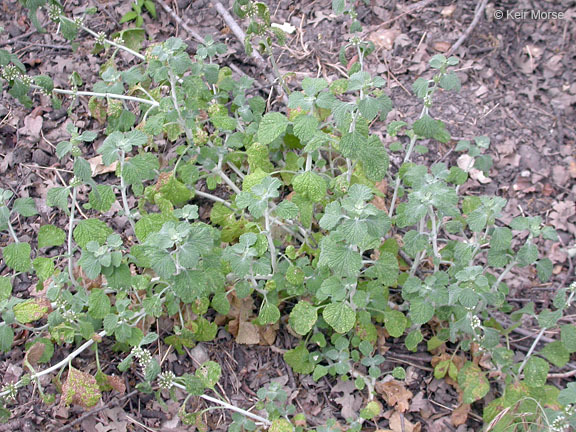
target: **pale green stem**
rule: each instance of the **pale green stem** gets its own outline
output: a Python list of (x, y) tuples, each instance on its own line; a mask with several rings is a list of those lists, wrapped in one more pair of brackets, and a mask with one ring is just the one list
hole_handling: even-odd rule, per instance
[(434, 255), (434, 272), (438, 272), (441, 256), (439, 252), (437, 237), (437, 226), (434, 211), (432, 206), (429, 206), (429, 215), (431, 220), (432, 228), (432, 233), (431, 231), (433, 249)]
[[(88, 91), (70, 90), (55, 88), (51, 91), (55, 93), (70, 95), (75, 96), (91, 96), (103, 98), (117, 99), (131, 101), (150, 105), (154, 107), (158, 107), (159, 105), (158, 101), (129, 96), (120, 94), (106, 93)], [(36, 89), (43, 90), (43, 88), (37, 85), (33, 84), (29, 86)]]
[(19, 243), (20, 242), (14, 230), (9, 218), (7, 218), (7, 224), (8, 230), (13, 239), (14, 239), (15, 243)]
[[(211, 402), (222, 406), (222, 407), (241, 414), (247, 417), (262, 423), (263, 425), (267, 426), (271, 426), (272, 423), (267, 419), (237, 407), (221, 400), (220, 400), (204, 394), (199, 396), (204, 399)], [(178, 383), (173, 383), (174, 386), (183, 390), (186, 390), (186, 386)]]
[(214, 171), (217, 174), (222, 178), (225, 183), (229, 185), (232, 190), (237, 194), (241, 193), (241, 191), (235, 183), (219, 168), (215, 168)]
[(135, 233), (135, 227), (133, 218), (130, 209), (127, 198), (127, 189), (124, 178), (124, 170), (125, 154), (124, 150), (120, 150), (120, 187), (124, 211), (133, 230)]
[[(105, 43), (115, 47), (133, 55), (141, 60), (146, 60), (145, 56), (125, 46), (115, 42), (108, 39), (104, 39)], [(99, 35), (95, 32), (89, 28), (81, 24), (80, 28), (88, 33), (97, 39), (99, 39)], [(75, 21), (65, 16), (61, 15), (61, 19), (62, 18), (72, 23)]]
[(269, 212), (269, 208), (267, 208), (264, 213), (265, 224), (265, 228), (266, 232), (265, 234), (268, 241), (268, 245), (271, 257), (272, 274), (276, 274), (277, 263), (276, 248), (274, 244), (273, 235), (272, 237), (270, 218)]
[[(546, 328), (542, 328), (534, 340), (529, 350), (526, 355), (526, 356), (518, 370), (518, 374), (520, 374), (523, 370), (527, 363), (527, 362), (534, 351), (538, 343), (544, 334)], [(566, 303), (566, 307), (570, 305), (576, 294), (576, 291), (573, 291), (569, 296)]]
[(281, 73), (280, 72), (274, 55), (272, 49), (265, 38), (262, 38), (263, 42), (269, 55), (274, 73), (279, 80), (283, 90), (287, 96), (290, 95), (290, 91)]
[(72, 194), (71, 192), (72, 199), (72, 203), (70, 211), (69, 225), (68, 230), (68, 239), (67, 243), (68, 253), (68, 269), (70, 280), (75, 287), (77, 283), (73, 274), (73, 258), (72, 241), (73, 237), (74, 217), (74, 213), (76, 205), (76, 198), (77, 192), (76, 187), (72, 187)]
[[(423, 252), (417, 254), (415, 258), (411, 267), (410, 274), (410, 276), (414, 276), (419, 265), (425, 253), (425, 251), (421, 251)], [(419, 226), (419, 232), (424, 234), (425, 216), (423, 216), (420, 221)]]

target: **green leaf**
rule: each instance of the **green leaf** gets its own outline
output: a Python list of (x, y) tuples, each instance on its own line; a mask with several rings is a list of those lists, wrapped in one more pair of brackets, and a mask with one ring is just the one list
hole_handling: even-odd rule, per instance
[(561, 340), (567, 350), (571, 353), (576, 352), (576, 326), (572, 324), (566, 324), (561, 326)]
[(187, 203), (192, 197), (192, 193), (185, 185), (175, 178), (172, 175), (169, 180), (160, 188), (159, 192), (175, 206), (181, 206)]
[(11, 350), (12, 345), (14, 338), (14, 332), (12, 328), (6, 324), (2, 323), (0, 326), (0, 351), (5, 353)]
[(152, 153), (142, 153), (126, 160), (125, 160), (122, 174), (127, 185), (138, 185), (144, 181), (154, 179), (156, 176), (156, 172), (159, 168), (159, 162), (157, 156)]
[(417, 351), (418, 344), (423, 341), (423, 336), (420, 330), (418, 329), (413, 331), (408, 334), (405, 340), (405, 344), (406, 348), (410, 351), (415, 352)]
[(524, 368), (525, 383), (530, 387), (542, 387), (545, 385), (549, 371), (549, 365), (547, 361), (541, 358), (535, 356), (531, 356), (526, 363), (525, 370)]
[(265, 302), (262, 306), (259, 313), (258, 318), (259, 323), (262, 325), (272, 324), (277, 322), (280, 318), (280, 312), (277, 306), (269, 302)]
[(31, 266), (31, 260), (30, 256), (31, 252), (31, 248), (29, 244), (24, 242), (10, 244), (3, 248), (3, 257), (5, 262), (7, 266), (17, 272), (25, 272), (29, 270)]
[(459, 78), (455, 72), (449, 72), (441, 77), (439, 83), (440, 87), (446, 90), (450, 90), (459, 91), (461, 87), (461, 83)]
[(345, 133), (342, 137), (339, 144), (339, 150), (343, 157), (355, 159), (359, 157), (363, 148), (367, 147), (368, 140), (367, 135), (363, 131), (359, 129), (355, 129), (352, 133)]
[(144, 242), (150, 234), (160, 231), (164, 223), (170, 221), (176, 221), (176, 219), (171, 215), (163, 213), (151, 213), (144, 216), (136, 222), (135, 227), (135, 233), (140, 242)]
[(537, 274), (541, 282), (547, 282), (552, 275), (553, 269), (553, 264), (551, 260), (547, 258), (545, 258), (538, 261), (536, 265)]
[(430, 303), (425, 301), (419, 300), (414, 300), (410, 305), (410, 316), (414, 324), (424, 324), (428, 322), (434, 315), (435, 310), (434, 306)]
[(387, 152), (379, 138), (374, 135), (367, 140), (366, 145), (360, 147), (358, 153), (367, 178), (373, 181), (381, 181), (385, 177), (389, 167), (389, 157)]
[(73, 232), (73, 237), (75, 241), (80, 247), (84, 249), (89, 241), (94, 241), (101, 245), (105, 243), (107, 238), (113, 231), (105, 223), (98, 219), (91, 218), (79, 221)]
[(312, 139), (317, 133), (319, 124), (318, 120), (314, 117), (310, 115), (299, 115), (294, 121), (294, 134), (300, 139), (302, 143), (306, 143)]
[(327, 266), (337, 274), (344, 276), (348, 276), (355, 277), (362, 266), (362, 258), (359, 252), (355, 251), (350, 247), (342, 243), (336, 242), (330, 235), (321, 239), (321, 250), (318, 264), (320, 267)]
[(318, 174), (312, 171), (308, 171), (293, 178), (293, 186), (295, 191), (303, 196), (313, 202), (319, 202), (325, 197), (327, 189), (326, 181)]
[(40, 248), (45, 247), (58, 246), (62, 245), (65, 241), (66, 235), (65, 231), (53, 225), (42, 225), (39, 230), (38, 235), (38, 247)]
[(276, 112), (265, 114), (259, 125), (257, 136), (259, 142), (265, 145), (270, 143), (282, 135), (288, 126), (289, 122), (285, 115)]
[(196, 369), (195, 374), (202, 382), (205, 387), (208, 388), (213, 389), (219, 380), (221, 376), (221, 368), (219, 364), (213, 361), (205, 361), (201, 366)]
[(92, 190), (89, 195), (89, 201), (92, 209), (102, 212), (106, 212), (111, 209), (112, 204), (116, 201), (116, 197), (113, 190), (111, 186), (107, 185), (96, 185)]
[(299, 209), (292, 201), (285, 200), (278, 205), (275, 210), (275, 214), (281, 219), (297, 219), (299, 213)]
[(37, 275), (40, 280), (46, 280), (53, 275), (55, 268), (53, 260), (50, 258), (42, 257), (38, 257), (34, 259), (32, 264), (35, 271)]
[(2, 301), (6, 300), (10, 298), (12, 293), (12, 286), (10, 278), (5, 276), (0, 276), (0, 301)]
[(490, 240), (490, 248), (493, 250), (500, 251), (509, 249), (511, 247), (512, 237), (512, 232), (509, 228), (505, 227), (495, 227)]
[(289, 322), (292, 329), (297, 333), (303, 336), (310, 332), (317, 320), (317, 312), (316, 308), (306, 301), (299, 301), (294, 307), (290, 313)]
[(13, 310), (15, 318), (18, 322), (24, 324), (39, 320), (47, 315), (50, 310), (50, 302), (46, 299), (36, 298), (32, 298), (25, 301), (14, 306)]
[(68, 188), (60, 187), (54, 187), (49, 189), (47, 193), (46, 204), (52, 207), (56, 207), (68, 213), (68, 197), (69, 193)]
[(570, 359), (570, 354), (569, 352), (561, 341), (557, 341), (546, 344), (540, 352), (541, 355), (545, 357), (548, 361), (557, 367), (562, 367), (566, 365)]
[(568, 383), (566, 388), (559, 392), (558, 401), (561, 405), (567, 406), (572, 404), (576, 404), (576, 381)]
[(295, 348), (287, 351), (283, 355), (284, 359), (288, 365), (292, 367), (295, 372), (303, 374), (307, 374), (311, 373), (314, 369), (314, 364), (309, 360), (310, 354), (305, 345), (301, 344)]
[(426, 114), (421, 118), (415, 121), (413, 125), (413, 129), (416, 134), (423, 137), (428, 138), (432, 138), (443, 143), (447, 143), (450, 139), (450, 135), (447, 131), (443, 122), (439, 120), (435, 120)]
[(183, 302), (188, 304), (193, 302), (205, 294), (206, 289), (205, 274), (199, 270), (185, 270), (178, 274), (174, 279), (173, 289), (175, 293)]
[(523, 245), (518, 251), (516, 258), (519, 266), (522, 267), (532, 264), (538, 259), (538, 247), (529, 241)]
[(481, 232), (485, 227), (488, 220), (487, 210), (482, 207), (475, 210), (468, 215), (467, 222), (469, 227), (471, 231), (476, 232)]
[(403, 335), (408, 323), (408, 321), (403, 313), (397, 310), (385, 311), (384, 316), (385, 327), (391, 337), (397, 338)]
[(29, 217), (38, 214), (35, 204), (34, 199), (29, 197), (25, 198), (19, 198), (15, 200), (12, 209), (22, 216), (25, 217)]
[(399, 268), (398, 261), (395, 255), (389, 252), (381, 252), (379, 257), (372, 267), (368, 268), (367, 274), (370, 276), (377, 277), (380, 283), (385, 286), (393, 286), (397, 281), (399, 273)]
[(97, 319), (102, 319), (107, 316), (110, 312), (111, 308), (111, 304), (110, 299), (103, 289), (91, 289), (88, 301), (88, 313), (92, 318)]
[(416, 79), (414, 83), (412, 84), (412, 88), (414, 93), (418, 98), (422, 99), (427, 96), (428, 92), (428, 88), (429, 84), (427, 79), (421, 77), (417, 79)]
[(354, 327), (356, 320), (356, 313), (352, 308), (343, 302), (339, 302), (330, 304), (324, 308), (322, 315), (325, 321), (338, 333), (346, 333)]
[(489, 382), (485, 375), (478, 366), (473, 363), (468, 361), (461, 369), (458, 374), (458, 383), (463, 391), (463, 402), (469, 404), (481, 399), (487, 394), (490, 388)]
[(79, 179), (83, 182), (88, 183), (92, 180), (92, 170), (89, 162), (82, 158), (78, 157), (74, 161), (73, 169), (75, 177)]

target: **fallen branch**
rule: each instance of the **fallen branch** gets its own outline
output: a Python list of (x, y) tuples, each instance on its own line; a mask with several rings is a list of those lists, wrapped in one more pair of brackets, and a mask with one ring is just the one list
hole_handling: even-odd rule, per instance
[(162, 0), (157, 0), (157, 2), (164, 10), (167, 13), (191, 36), (198, 42), (205, 43), (205, 39), (198, 33), (185, 23), (183, 19), (178, 15)]
[(478, 23), (481, 16), (486, 7), (488, 0), (480, 0), (476, 8), (475, 13), (473, 20), (469, 26), (466, 30), (460, 37), (452, 46), (447, 53), (447, 57), (451, 55), (462, 45), (462, 43), (466, 40)]
[[(244, 32), (227, 10), (220, 2), (216, 0), (213, 4), (217, 11), (222, 17), (227, 25), (232, 31), (243, 46), (246, 36)], [(264, 71), (268, 69), (267, 63), (257, 50), (252, 50), (251, 56), (254, 60), (259, 68), (260, 68)], [(271, 85), (274, 85), (279, 93), (283, 95), (283, 99), (288, 102), (286, 93), (285, 92), (281, 85), (276, 85), (275, 84), (276, 78), (270, 73), (265, 73), (265, 75)], [(281, 80), (281, 76), (277, 78)]]

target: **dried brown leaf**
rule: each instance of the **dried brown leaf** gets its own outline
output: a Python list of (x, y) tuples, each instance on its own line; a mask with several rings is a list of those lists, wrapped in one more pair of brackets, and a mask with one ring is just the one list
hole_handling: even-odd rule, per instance
[(452, 412), (451, 417), (452, 424), (455, 426), (459, 426), (466, 423), (468, 416), (470, 412), (471, 408), (470, 404), (461, 404)]
[(251, 345), (260, 343), (260, 335), (257, 326), (249, 322), (244, 321), (240, 321), (239, 323), (237, 336), (236, 337), (236, 342), (240, 344), (249, 344)]
[(380, 382), (375, 384), (375, 390), (382, 395), (383, 398), (389, 406), (394, 407), (399, 412), (403, 413), (407, 411), (410, 405), (409, 402), (413, 395), (411, 391), (405, 388), (404, 384), (401, 382), (396, 380), (392, 380), (384, 383)]

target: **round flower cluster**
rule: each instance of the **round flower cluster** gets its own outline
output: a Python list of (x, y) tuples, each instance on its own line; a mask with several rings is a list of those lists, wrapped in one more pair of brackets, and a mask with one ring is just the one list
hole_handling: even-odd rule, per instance
[(158, 377), (158, 384), (161, 389), (168, 390), (173, 386), (175, 378), (176, 378), (175, 374), (171, 371), (166, 371), (168, 372), (162, 372)]
[(564, 431), (567, 426), (565, 422), (565, 418), (566, 419), (564, 415), (561, 415), (555, 418), (550, 425), (550, 432), (560, 432)]
[(50, 4), (48, 8), (48, 15), (49, 19), (53, 21), (57, 21), (60, 17), (61, 13), (61, 11), (60, 7), (56, 4)]
[(71, 310), (66, 310), (62, 313), (62, 316), (67, 322), (71, 323), (77, 321), (79, 317), (79, 315), (78, 313)]
[(473, 330), (476, 330), (481, 329), (482, 325), (481, 320), (475, 315), (474, 315), (470, 317), (470, 324)]
[(11, 81), (17, 78), (21, 75), (21, 73), (17, 67), (13, 65), (10, 64), (5, 66), (0, 70), (1, 77), (7, 81)]
[(96, 37), (96, 43), (103, 45), (105, 42), (106, 38), (106, 34), (103, 32), (99, 32)]
[(140, 365), (144, 368), (151, 362), (152, 358), (150, 351), (141, 347), (137, 347), (133, 348), (131, 353), (136, 357)]
[(1, 392), (6, 394), (5, 398), (10, 399), (15, 399), (17, 392), (18, 388), (16, 384), (14, 383), (9, 383), (4, 386), (3, 385)]

